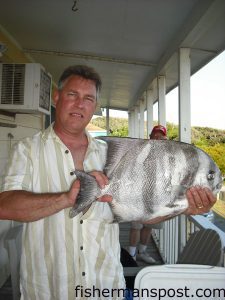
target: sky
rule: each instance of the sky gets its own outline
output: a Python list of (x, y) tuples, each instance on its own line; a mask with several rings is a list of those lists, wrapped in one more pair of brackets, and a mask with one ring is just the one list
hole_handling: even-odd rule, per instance
[[(191, 77), (191, 126), (197, 126), (208, 127), (220, 129), (225, 129), (225, 51), (218, 56)], [(166, 95), (166, 118), (168, 122), (178, 124), (178, 88), (176, 88)], [(115, 117), (127, 117), (127, 113), (125, 112), (114, 111), (110, 110), (110, 116)], [(154, 104), (154, 120), (158, 120), (158, 105)]]

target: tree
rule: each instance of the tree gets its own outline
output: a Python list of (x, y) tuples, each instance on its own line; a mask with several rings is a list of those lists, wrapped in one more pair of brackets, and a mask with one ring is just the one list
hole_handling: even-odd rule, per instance
[(202, 145), (198, 148), (200, 148), (205, 151), (205, 152), (209, 154), (209, 156), (213, 159), (220, 169), (223, 175), (225, 175), (225, 145), (223, 144), (217, 144), (213, 146)]

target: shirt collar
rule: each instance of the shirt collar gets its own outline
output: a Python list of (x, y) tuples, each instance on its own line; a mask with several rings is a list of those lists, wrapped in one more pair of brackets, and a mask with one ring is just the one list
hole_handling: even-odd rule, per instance
[(49, 139), (55, 139), (57, 141), (62, 143), (62, 142), (55, 132), (53, 128), (54, 124), (54, 121), (43, 133), (42, 137), (46, 142)]
[[(42, 136), (45, 141), (47, 141), (49, 139), (53, 139), (58, 142), (64, 145), (60, 138), (58, 136), (55, 132), (53, 126), (54, 126), (54, 122), (44, 131)], [(89, 132), (85, 128), (85, 133), (87, 137), (88, 141), (88, 150), (91, 151), (99, 151), (98, 143), (95, 138), (93, 138)]]
[(87, 130), (88, 129), (85, 129), (85, 133), (87, 137), (88, 141), (88, 147), (89, 151), (99, 151), (98, 143), (96, 139), (93, 137), (91, 135)]

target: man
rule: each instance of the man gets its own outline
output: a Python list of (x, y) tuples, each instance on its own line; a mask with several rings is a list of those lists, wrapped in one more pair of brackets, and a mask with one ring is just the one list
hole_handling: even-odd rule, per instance
[[(100, 77), (92, 69), (82, 66), (77, 66), (66, 69), (59, 80), (59, 88), (53, 96), (56, 107), (56, 123), (45, 131), (23, 141), (18, 144), (12, 155), (2, 189), (6, 191), (1, 194), (0, 201), (1, 211), (0, 215), (1, 219), (12, 219), (25, 222), (23, 233), (23, 245), (21, 261), (21, 289), (22, 299), (32, 300), (37, 299), (81, 299), (85, 288), (109, 289), (125, 287), (122, 267), (120, 263), (120, 247), (118, 241), (119, 233), (117, 224), (112, 224), (113, 216), (108, 204), (101, 202), (95, 202), (88, 211), (80, 214), (75, 218), (69, 219), (69, 208), (73, 206), (79, 190), (79, 182), (75, 180), (74, 170), (79, 169), (88, 172), (95, 170), (99, 171), (103, 170), (107, 148), (105, 143), (92, 139), (85, 129), (95, 110), (101, 83)], [(94, 172), (96, 179), (103, 188), (108, 181), (104, 174), (100, 172)], [(98, 290), (95, 294), (98, 296)]]
[[(98, 293), (104, 290), (111, 292), (125, 287), (122, 267), (120, 261), (119, 229), (118, 224), (112, 223), (113, 217), (110, 207), (108, 203), (97, 201), (86, 211), (81, 213), (71, 220), (68, 215), (70, 207), (74, 205), (79, 189), (79, 182), (75, 180), (74, 170), (79, 169), (89, 172), (95, 170), (93, 174), (101, 187), (105, 186), (108, 180), (102, 172), (104, 166), (107, 149), (105, 143), (92, 139), (85, 129), (95, 110), (101, 85), (101, 80), (98, 74), (91, 68), (84, 66), (74, 66), (66, 69), (60, 77), (58, 88), (53, 97), (56, 105), (56, 122), (45, 131), (18, 143), (13, 152), (4, 178), (0, 196), (0, 219), (10, 219), (25, 222), (23, 228), (21, 267), (21, 299), (32, 300), (63, 299), (105, 299)], [(205, 207), (200, 210), (209, 210), (215, 200), (211, 193), (207, 191), (195, 189), (189, 192), (190, 213), (195, 213), (197, 202)], [(110, 201), (110, 197), (105, 196), (104, 201)], [(104, 292), (106, 299), (110, 299), (113, 297), (107, 296)], [(120, 299), (123, 297), (116, 297), (114, 292), (114, 299)]]
[[(135, 260), (140, 260), (150, 264), (154, 264), (156, 263), (155, 259), (148, 254), (146, 250), (151, 236), (152, 230), (153, 228), (157, 229), (161, 229), (162, 227), (162, 223), (154, 224), (144, 224), (136, 222), (132, 222), (131, 225), (129, 241), (129, 253), (133, 258)], [(167, 139), (167, 131), (165, 127), (161, 125), (156, 125), (158, 126), (154, 126), (150, 135), (150, 139)]]

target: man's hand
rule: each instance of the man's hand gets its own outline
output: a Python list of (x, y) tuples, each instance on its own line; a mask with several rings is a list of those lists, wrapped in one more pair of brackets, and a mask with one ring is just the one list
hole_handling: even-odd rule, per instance
[[(103, 172), (97, 171), (94, 171), (90, 172), (90, 175), (94, 176), (100, 188), (102, 189), (107, 185), (109, 184), (109, 181), (107, 177)], [(108, 195), (103, 195), (102, 197), (98, 198), (98, 201), (103, 202), (111, 202), (112, 200), (112, 196)]]
[(208, 212), (216, 202), (216, 198), (208, 188), (196, 187), (190, 187), (192, 188), (188, 189), (186, 195), (189, 203), (189, 207), (187, 209), (184, 213), (186, 215), (191, 215), (202, 214)]
[(109, 181), (107, 177), (103, 172), (99, 171), (93, 171), (89, 173), (92, 176), (94, 176), (100, 188), (102, 189), (107, 185), (109, 184)]
[(68, 207), (72, 207), (73, 206), (75, 202), (80, 189), (80, 182), (79, 180), (75, 180), (72, 184), (70, 190), (66, 193), (65, 194), (67, 198), (68, 202)]
[[(62, 194), (62, 197), (66, 200), (67, 204), (67, 207), (73, 207), (75, 203), (80, 190), (80, 183), (79, 179), (76, 179), (72, 184), (70, 190), (67, 192)], [(109, 182), (109, 181), (106, 175), (99, 171), (93, 171), (89, 173), (89, 174), (93, 176), (96, 180), (101, 189), (103, 189)], [(103, 195), (102, 197), (98, 198), (98, 201), (103, 202), (108, 202), (112, 201), (112, 196), (108, 195)], [(89, 206), (85, 209), (87, 210), (89, 207)]]

